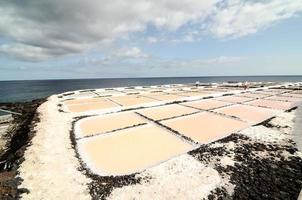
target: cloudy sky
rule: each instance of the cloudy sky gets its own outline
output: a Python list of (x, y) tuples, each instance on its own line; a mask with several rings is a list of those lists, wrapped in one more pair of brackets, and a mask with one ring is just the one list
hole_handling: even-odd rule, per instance
[(120, 77), (207, 76), (245, 75), (302, 75), (302, 0), (127, 0), (0, 0), (0, 80), (31, 79), (90, 78)]

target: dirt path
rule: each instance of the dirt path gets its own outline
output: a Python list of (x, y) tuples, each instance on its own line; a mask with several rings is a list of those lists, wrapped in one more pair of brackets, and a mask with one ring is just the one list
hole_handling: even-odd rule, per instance
[(88, 179), (79, 171), (77, 169), (79, 165), (78, 159), (75, 157), (69, 136), (71, 117), (67, 117), (58, 111), (56, 105), (57, 103), (55, 98), (50, 98), (50, 100), (41, 105), (37, 110), (40, 114), (41, 122), (34, 128), (37, 132), (35, 137), (32, 140), (32, 144), (25, 153), (25, 160), (19, 169), (21, 178), (24, 179), (20, 187), (26, 188), (30, 191), (27, 195), (25, 192), (22, 196), (23, 199), (82, 199), (90, 199), (90, 196), (86, 186)]

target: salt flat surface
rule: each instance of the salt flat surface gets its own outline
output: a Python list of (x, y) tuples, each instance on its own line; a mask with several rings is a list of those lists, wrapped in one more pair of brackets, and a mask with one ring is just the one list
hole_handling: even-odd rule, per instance
[(182, 104), (185, 105), (196, 108), (200, 109), (207, 110), (213, 109), (226, 106), (231, 105), (232, 103), (220, 101), (218, 101), (214, 99), (207, 99), (205, 100), (195, 101), (184, 103)]
[(302, 90), (296, 90), (291, 93), (299, 94), (302, 94)]
[(157, 107), (144, 109), (137, 111), (139, 113), (145, 116), (154, 120), (161, 120), (179, 116), (190, 114), (196, 112), (198, 112), (198, 110), (180, 105), (176, 104), (172, 104), (172, 105), (161, 106)]
[(100, 92), (95, 92), (100, 96), (106, 96), (119, 95), (124, 94), (122, 92), (118, 91), (104, 91)]
[(89, 98), (94, 97), (97, 95), (91, 92), (83, 92), (81, 93), (77, 93), (70, 95), (69, 95), (65, 97), (72, 98)]
[(302, 92), (301, 94), (297, 93), (283, 93), (285, 94), (280, 94), (280, 96), (282, 96), (293, 97), (302, 99)]
[(292, 102), (279, 101), (264, 99), (259, 99), (261, 100), (257, 100), (246, 103), (247, 105), (251, 105), (256, 106), (269, 108), (281, 110), (287, 110), (292, 108), (296, 106), (296, 104)]
[(163, 93), (152, 93), (150, 94), (143, 94), (143, 96), (158, 100), (162, 101), (166, 101), (175, 100), (180, 98), (182, 98), (176, 95)]
[(242, 97), (257, 98), (262, 98), (270, 96), (270, 94), (256, 93), (242, 93), (244, 94), (239, 94), (235, 96)]
[(123, 106), (132, 106), (140, 104), (150, 103), (152, 102), (156, 102), (156, 100), (149, 98), (141, 96), (135, 95), (125, 95), (127, 96), (122, 96), (110, 97), (110, 99), (119, 104)]
[(247, 105), (237, 105), (239, 104), (231, 106), (230, 106), (214, 110), (214, 112), (222, 113), (223, 114), (236, 117), (248, 122), (252, 124), (256, 124), (266, 120), (272, 117), (276, 114), (276, 111), (269, 109), (258, 107), (251, 106)]
[(93, 103), (102, 102), (106, 101), (102, 98), (80, 98), (78, 99), (67, 100), (63, 102), (65, 103), (63, 104), (67, 105), (82, 104), (86, 104)]
[(93, 135), (97, 133), (103, 133), (123, 128), (133, 126), (140, 124), (146, 123), (146, 122), (143, 118), (136, 114), (132, 112), (124, 112), (122, 113), (118, 113), (101, 116), (98, 116), (85, 118), (77, 122), (77, 125), (78, 129), (76, 129), (77, 133), (77, 137), (81, 137)]
[(234, 103), (241, 103), (253, 100), (253, 98), (245, 97), (229, 96), (225, 96), (221, 97), (215, 98), (217, 100), (229, 102)]
[(179, 133), (191, 138), (195, 141), (203, 144), (208, 143), (221, 138), (225, 137), (231, 133), (236, 132), (249, 126), (247, 123), (221, 116), (206, 112), (196, 114), (185, 117), (170, 120), (162, 121), (161, 123), (179, 132)]
[(129, 174), (140, 171), (164, 161), (175, 156), (186, 152), (193, 148), (193, 146), (174, 135), (154, 125), (149, 124), (133, 128), (122, 130), (111, 134), (101, 135), (89, 138), (82, 139), (78, 141), (78, 148), (83, 160), (87, 163), (88, 167), (98, 174), (109, 175)]
[(210, 94), (211, 93), (201, 92), (179, 92), (181, 93), (177, 93), (177, 95), (189, 97), (194, 96), (205, 96)]
[(302, 98), (293, 97), (279, 96), (270, 96), (272, 97), (268, 97), (264, 99), (273, 100), (283, 101), (296, 102), (302, 102)]
[(85, 112), (95, 110), (99, 110), (113, 108), (118, 107), (118, 105), (108, 100), (104, 100), (106, 101), (91, 103), (75, 104), (67, 106), (68, 110), (71, 112)]

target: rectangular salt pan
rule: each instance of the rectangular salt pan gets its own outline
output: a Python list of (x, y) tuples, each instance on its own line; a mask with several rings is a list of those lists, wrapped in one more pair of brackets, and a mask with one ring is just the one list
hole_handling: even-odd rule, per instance
[(295, 102), (301, 102), (302, 100), (302, 98), (291, 97), (281, 96), (271, 96), (273, 97), (269, 97), (265, 99), (272, 100), (282, 101)]
[(87, 97), (85, 98), (92, 97), (98, 96), (92, 92), (84, 92), (82, 93), (78, 93), (71, 95), (68, 96), (68, 98), (84, 98)]
[(100, 98), (78, 98), (80, 99), (76, 99), (68, 100), (64, 101), (64, 104), (67, 105), (82, 104), (92, 103), (103, 102), (107, 100)]
[(120, 129), (137, 125), (146, 123), (146, 122), (143, 118), (136, 114), (131, 112), (127, 112), (125, 113), (120, 113), (112, 114), (101, 116), (97, 116), (85, 118), (77, 122), (76, 126), (77, 128), (77, 134), (76, 132), (77, 137), (81, 137), (90, 136), (99, 133), (104, 133)]
[(226, 105), (231, 105), (231, 103), (227, 102), (219, 101), (212, 99), (206, 99), (208, 100), (192, 101), (194, 102), (182, 103), (185, 105), (196, 108), (206, 110), (208, 110), (221, 107), (228, 106)]
[(187, 152), (193, 148), (191, 145), (172, 134), (154, 125), (145, 125), (139, 127), (122, 130), (112, 134), (102, 135), (94, 137), (82, 139), (78, 141), (78, 146), (79, 152), (84, 161), (91, 170), (101, 175), (123, 175), (138, 172), (167, 160), (173, 157)]
[(206, 96), (210, 95), (210, 93), (202, 92), (180, 92), (178, 93), (174, 93), (177, 95), (187, 97), (202, 96)]
[(154, 99), (162, 101), (172, 101), (180, 98), (179, 96), (170, 94), (162, 93), (155, 93), (153, 94), (145, 94), (141, 95), (143, 96)]
[(124, 95), (126, 96), (122, 96), (110, 97), (110, 99), (123, 106), (132, 106), (141, 104), (145, 104), (150, 103), (158, 101), (157, 100), (141, 96), (133, 95)]
[(257, 91), (257, 93), (272, 94), (280, 94), (286, 92), (287, 92), (287, 90), (277, 89), (264, 89), (266, 90), (261, 90)]
[(264, 98), (270, 96), (270, 94), (258, 93), (245, 93), (241, 94), (235, 96), (242, 97), (257, 98), (257, 99)]
[(149, 108), (137, 111), (139, 113), (145, 116), (154, 120), (161, 120), (170, 118), (194, 113), (194, 112), (198, 112), (198, 110), (191, 108), (183, 106), (176, 104), (171, 104), (173, 105), (161, 106), (153, 108)]
[(285, 94), (281, 94), (280, 96), (293, 97), (302, 99), (302, 92), (301, 94), (295, 93), (283, 93)]
[(98, 95), (103, 96), (107, 96), (120, 95), (124, 93), (117, 91), (104, 91), (102, 92), (97, 92)]
[(214, 112), (216, 112), (227, 115), (237, 117), (252, 124), (257, 124), (266, 120), (274, 116), (276, 112), (273, 110), (268, 109), (264, 108), (257, 107), (245, 105), (232, 105), (234, 106), (230, 106), (214, 110)]
[(241, 103), (253, 100), (253, 98), (245, 97), (229, 96), (222, 96), (224, 97), (219, 97), (214, 99), (227, 102), (236, 103)]
[(241, 121), (225, 117), (206, 112), (192, 115), (189, 116), (165, 121), (163, 121), (161, 123), (178, 132), (192, 139), (197, 142), (202, 143), (207, 143), (212, 142), (218, 139), (225, 137), (234, 132), (236, 132), (245, 128), (248, 127), (248, 123), (242, 122)]
[(292, 108), (296, 106), (298, 104), (291, 102), (279, 101), (263, 99), (259, 99), (261, 100), (257, 100), (250, 102), (249, 102), (245, 104), (256, 106), (269, 108), (281, 110), (287, 110)]
[(67, 107), (70, 112), (84, 112), (96, 110), (109, 109), (118, 107), (119, 106), (110, 101), (106, 100), (106, 101), (91, 103), (76, 104), (72, 105), (68, 105)]

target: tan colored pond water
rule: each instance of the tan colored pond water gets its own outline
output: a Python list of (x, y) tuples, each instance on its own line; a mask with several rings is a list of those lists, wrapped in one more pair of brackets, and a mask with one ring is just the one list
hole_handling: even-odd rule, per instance
[(177, 155), (182, 154), (192, 149), (192, 145), (181, 140), (181, 139), (157, 126), (149, 124), (116, 132), (112, 134), (107, 134), (85, 139), (81, 139), (78, 143), (81, 154), (89, 167), (100, 174), (108, 175), (113, 175), (128, 174), (140, 171), (169, 159)]
[(242, 122), (241, 121), (206, 112), (201, 113), (192, 115), (175, 119), (163, 121), (161, 123), (179, 132), (179, 133), (191, 138), (197, 142), (202, 143), (208, 143), (215, 140), (225, 137), (231, 133), (236, 132), (249, 126), (248, 123)]

